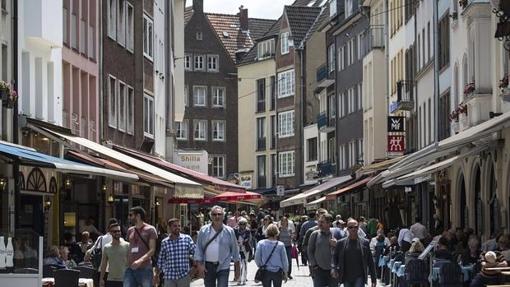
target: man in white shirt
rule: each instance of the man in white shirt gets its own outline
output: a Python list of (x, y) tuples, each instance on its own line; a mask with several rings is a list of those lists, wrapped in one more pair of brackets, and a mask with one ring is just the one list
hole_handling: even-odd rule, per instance
[(417, 222), (411, 226), (410, 229), (414, 236), (423, 241), (428, 234), (428, 232), (426, 228), (422, 223), (421, 225), (421, 219), (418, 217), (416, 217), (415, 221)]
[(404, 252), (408, 251), (411, 245), (412, 241), (412, 240), (414, 237), (413, 233), (408, 229), (406, 228), (404, 228), (400, 230), (398, 238), (398, 243), (400, 247), (400, 250)]

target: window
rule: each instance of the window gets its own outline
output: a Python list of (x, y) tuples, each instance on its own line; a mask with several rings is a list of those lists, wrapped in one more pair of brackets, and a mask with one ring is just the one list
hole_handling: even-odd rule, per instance
[(271, 98), (271, 110), (274, 110), (276, 105), (276, 80), (275, 76), (271, 76), (270, 78), (270, 82)]
[(257, 58), (260, 60), (265, 59), (272, 56), (274, 53), (274, 45), (275, 47), (274, 39), (270, 39), (270, 40), (263, 41), (257, 44)]
[(340, 47), (338, 50), (338, 63), (339, 71), (343, 70), (345, 67), (344, 68), (345, 62), (344, 64), (345, 58), (344, 47)]
[(1, 45), (1, 55), (0, 59), (1, 67), (0, 72), (1, 70), (1, 78), (4, 82), (8, 82), (8, 46), (4, 44)]
[(116, 80), (113, 76), (109, 76), (108, 91), (109, 104), (108, 123), (110, 127), (117, 128), (117, 112), (116, 114), (117, 108), (117, 87)]
[(128, 86), (127, 91), (127, 133), (129, 134), (133, 134), (134, 132), (134, 90), (132, 87)]
[(144, 54), (148, 59), (152, 60), (153, 56), (153, 20), (150, 18), (145, 14), (144, 15), (143, 23), (144, 33), (144, 43), (143, 41), (144, 49)]
[(193, 105), (196, 106), (200, 106), (204, 107), (206, 106), (206, 102), (207, 88), (206, 86), (193, 86)]
[(257, 137), (257, 151), (265, 150), (266, 148), (266, 142), (265, 123), (265, 118), (263, 117), (261, 117), (256, 119)]
[(225, 107), (225, 88), (223, 87), (212, 87), (212, 101), (213, 99), (212, 106), (215, 107)]
[(295, 91), (295, 79), (294, 70), (292, 69), (278, 74), (278, 98), (282, 98), (290, 96), (293, 96)]
[(352, 15), (353, 13), (353, 0), (345, 0), (345, 17), (346, 19)]
[(357, 106), (357, 110), (362, 110), (362, 83), (359, 83), (357, 86), (357, 102), (356, 100)]
[(184, 101), (185, 107), (188, 107), (189, 105), (188, 100), (189, 102), (189, 90), (188, 85), (185, 85), (184, 90)]
[[(427, 44), (428, 56), (428, 60), (430, 61), (432, 57), (432, 54), (431, 49), (432, 43), (430, 39), (431, 39), (431, 34), (432, 32), (430, 28), (430, 22), (428, 22), (427, 29)], [(448, 19), (448, 24), (449, 22), (449, 16)]]
[(207, 139), (207, 120), (194, 120), (194, 140), (199, 141), (206, 141)]
[(335, 61), (336, 63), (335, 54), (335, 46), (336, 45), (332, 44), (328, 47), (328, 71), (331, 72), (335, 71)]
[(440, 20), (439, 25), (439, 64), (440, 70), (449, 64), (450, 52), (450, 38), (449, 31), (450, 33), (449, 21), (449, 17), (444, 17)]
[(188, 120), (184, 120), (181, 122), (176, 122), (176, 139), (179, 140), (187, 140), (188, 138)]
[(117, 126), (120, 131), (126, 131), (127, 129), (126, 117), (127, 107), (127, 100), (126, 102), (127, 94), (127, 90), (126, 85), (122, 82), (119, 81), (119, 86), (118, 99), (117, 104), (118, 102), (118, 126)]
[(184, 66), (185, 70), (189, 70), (189, 71), (193, 70), (192, 63), (192, 55), (190, 54), (185, 54), (184, 59)]
[(276, 117), (275, 115), (271, 115), (270, 119), (271, 135), (271, 149), (275, 149), (276, 147), (276, 136), (277, 130), (276, 121)]
[(266, 88), (265, 83), (265, 78), (263, 78), (257, 80), (257, 112), (265, 112), (265, 96), (266, 98), (265, 91)]
[[(117, 23), (117, 0), (107, 0), (108, 2), (107, 6), (108, 24), (108, 36), (113, 39), (115, 40), (116, 39)], [(72, 34), (75, 31), (71, 31)]]
[(194, 58), (194, 70), (198, 70), (201, 71), (205, 70), (204, 65), (204, 55), (195, 55)]
[(294, 176), (295, 155), (294, 151), (289, 151), (285, 152), (281, 152), (278, 154), (279, 176), (280, 178)]
[(126, 17), (125, 4), (125, 0), (117, 0), (118, 2), (117, 27), (117, 41), (120, 45), (125, 46), (126, 35), (125, 32), (126, 25), (125, 21)]
[(126, 2), (127, 7), (127, 11), (126, 36), (126, 46), (128, 50), (133, 52), (134, 50), (134, 9), (132, 5), (128, 2)]
[(349, 141), (349, 163), (348, 167), (351, 167), (355, 165), (356, 161), (356, 143), (355, 141), (351, 141), (350, 143)]
[(339, 101), (338, 106), (339, 104), (338, 111), (339, 109), (339, 114), (340, 118), (344, 117), (346, 115), (345, 106), (346, 95), (344, 91), (343, 93), (340, 94)]
[(154, 136), (154, 98), (148, 94), (144, 94), (144, 136), (145, 136), (153, 138)]
[(346, 167), (347, 158), (346, 160), (347, 155), (346, 151), (346, 147), (345, 145), (341, 145), (340, 148), (340, 156), (341, 158), (339, 160), (339, 168), (340, 170), (344, 170), (348, 167)]
[(336, 15), (337, 13), (337, 0), (331, 0), (329, 4), (329, 8), (330, 14), (329, 12), (329, 17), (332, 17)]
[(265, 188), (266, 186), (266, 156), (264, 155), (260, 155), (262, 156), (257, 156), (257, 187), (260, 188)]
[(285, 32), (280, 35), (281, 46), (281, 54), (283, 55), (289, 53), (289, 32)]
[(208, 55), (207, 57), (208, 63), (207, 70), (213, 72), (217, 72), (219, 69), (219, 56), (217, 55)]
[(357, 34), (357, 60), (361, 60), (363, 57), (363, 52), (364, 54), (363, 47), (363, 35), (361, 32), (358, 36)]
[(317, 139), (316, 137), (314, 138), (307, 139), (307, 161), (316, 161), (317, 159)]
[(212, 140), (215, 141), (225, 141), (225, 121), (212, 121)]
[(279, 138), (289, 137), (294, 135), (294, 112), (293, 110), (285, 112), (282, 112), (278, 114), (279, 134)]
[(202, 32), (198, 31), (200, 32), (196, 32), (196, 40), (203, 40), (203, 36)]
[(213, 155), (212, 158), (212, 176), (216, 177), (221, 178), (225, 177), (225, 156), (221, 155)]
[(357, 159), (359, 163), (360, 161), (360, 164), (363, 160), (363, 139), (359, 139), (357, 142)]

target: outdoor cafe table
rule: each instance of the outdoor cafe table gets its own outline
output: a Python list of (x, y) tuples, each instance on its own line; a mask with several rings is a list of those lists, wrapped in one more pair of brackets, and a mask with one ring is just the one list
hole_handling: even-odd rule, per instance
[[(83, 278), (79, 278), (79, 286), (82, 287), (94, 287), (94, 284), (93, 279)], [(46, 278), (43, 278), (42, 281), (42, 286), (54, 286), (54, 278), (50, 277)]]

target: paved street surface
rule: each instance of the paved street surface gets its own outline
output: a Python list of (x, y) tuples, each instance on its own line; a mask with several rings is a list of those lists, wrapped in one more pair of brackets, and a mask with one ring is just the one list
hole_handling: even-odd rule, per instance
[[(309, 272), (307, 266), (303, 266), (297, 267), (295, 259), (293, 259), (292, 274), (293, 279), (286, 282), (288, 283), (284, 283), (283, 286), (296, 287), (313, 287), (312, 278), (308, 276)], [(257, 268), (255, 261), (251, 261), (253, 262), (248, 263), (248, 282), (245, 286), (262, 286), (262, 284), (257, 282), (257, 284), (253, 281)], [(236, 282), (232, 282), (234, 273), (232, 264), (231, 267), (229, 286), (238, 286)], [(204, 286), (203, 280), (200, 279), (193, 282), (190, 286), (195, 287)], [(379, 281), (377, 286), (384, 286)], [(370, 287), (370, 281), (368, 285)]]

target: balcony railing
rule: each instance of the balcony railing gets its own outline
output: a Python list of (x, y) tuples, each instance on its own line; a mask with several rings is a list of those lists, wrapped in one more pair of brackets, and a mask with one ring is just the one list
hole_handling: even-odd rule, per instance
[(330, 175), (335, 174), (335, 165), (330, 161), (323, 161), (317, 164), (318, 176), (320, 177), (324, 177)]
[(397, 82), (397, 95), (396, 110), (406, 111), (410, 111), (414, 109), (413, 90), (413, 86), (411, 81), (401, 81)]
[(369, 30), (370, 34), (369, 41), (369, 46), (370, 50), (376, 49), (380, 49), (385, 47), (384, 27), (371, 27)]
[(317, 117), (317, 125), (319, 130), (323, 132), (328, 132), (334, 130), (336, 125), (336, 120), (334, 116), (332, 116), (332, 117), (325, 112), (321, 112)]
[(329, 73), (327, 64), (322, 64), (316, 71), (316, 77), (317, 87), (322, 89), (331, 85), (335, 82), (333, 78), (332, 77), (331, 78)]
[(262, 151), (266, 149), (266, 137), (262, 137), (264, 138), (257, 138), (257, 151)]

